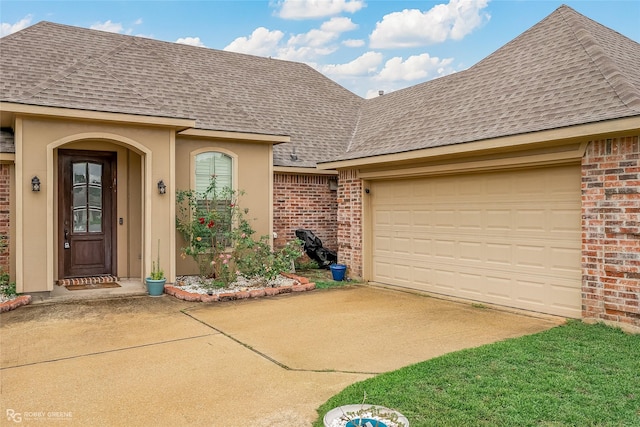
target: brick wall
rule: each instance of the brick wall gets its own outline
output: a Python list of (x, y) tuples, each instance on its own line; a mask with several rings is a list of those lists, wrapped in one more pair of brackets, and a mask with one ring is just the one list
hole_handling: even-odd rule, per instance
[(339, 171), (338, 202), (338, 214), (337, 218), (338, 230), (338, 259), (339, 263), (348, 265), (348, 274), (353, 277), (362, 277), (362, 182), (357, 176), (355, 170)]
[(3, 251), (0, 251), (0, 266), (5, 272), (9, 272), (9, 248), (10, 218), (10, 191), (11, 177), (10, 173), (11, 169), (10, 165), (0, 163), (0, 238), (3, 238), (4, 242), (6, 245)]
[(333, 250), (337, 250), (337, 231), (336, 226), (337, 204), (337, 191), (329, 189), (329, 180), (337, 178), (333, 176), (321, 175), (292, 174), (274, 173), (274, 230), (278, 237), (273, 241), (276, 248), (284, 246), (288, 241), (296, 238), (295, 230), (300, 228), (312, 230), (316, 236), (321, 239), (324, 247)]
[(582, 222), (583, 318), (608, 321), (640, 328), (640, 142), (638, 136), (591, 141), (582, 162)]

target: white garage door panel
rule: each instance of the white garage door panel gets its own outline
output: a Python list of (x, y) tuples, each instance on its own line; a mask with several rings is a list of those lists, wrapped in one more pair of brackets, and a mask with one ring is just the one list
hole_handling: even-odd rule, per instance
[(372, 223), (373, 227), (372, 276), (374, 281), (493, 303), (572, 317), (580, 317), (581, 306), (580, 289), (581, 283), (580, 256), (580, 176), (578, 166), (557, 167), (453, 176), (374, 182), (371, 187)]

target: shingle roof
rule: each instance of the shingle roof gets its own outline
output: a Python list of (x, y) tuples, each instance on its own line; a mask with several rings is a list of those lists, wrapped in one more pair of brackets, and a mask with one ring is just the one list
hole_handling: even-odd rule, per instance
[[(292, 142), (274, 147), (274, 164), (313, 168), (319, 159), (338, 156), (343, 153), (353, 131), (359, 106), (364, 100), (304, 64), (221, 51), (73, 27), (47, 22), (40, 23), (1, 39), (0, 96), (2, 100), (26, 104), (164, 117), (196, 119), (196, 128), (202, 129), (290, 136)], [(296, 147), (297, 161), (290, 160), (292, 145)]]
[(545, 19), (468, 70), (421, 84), (367, 101), (362, 108), (357, 130), (345, 154), (339, 159), (352, 159), (461, 143), (640, 115), (640, 44), (583, 16), (567, 6), (561, 6)]
[[(317, 162), (339, 159), (351, 159), (415, 150), (640, 115), (640, 44), (581, 15), (567, 6), (561, 6), (545, 19), (468, 70), (365, 101), (304, 64), (190, 46), (42, 22), (0, 40), (0, 100), (18, 103), (165, 117), (196, 119), (196, 128), (205, 129), (291, 136), (291, 143), (274, 146), (274, 164), (281, 166), (314, 167)], [(294, 146), (298, 161), (290, 158)]]
[(10, 154), (15, 153), (15, 143), (13, 130), (9, 128), (0, 128), (0, 153), (8, 153)]

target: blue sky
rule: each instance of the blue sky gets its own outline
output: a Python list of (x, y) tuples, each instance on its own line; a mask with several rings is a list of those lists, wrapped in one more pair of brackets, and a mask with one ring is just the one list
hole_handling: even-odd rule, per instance
[(496, 50), (538, 22), (564, 4), (636, 41), (640, 41), (640, 2), (636, 0), (580, 0), (576, 1), (516, 0), (443, 0), (439, 1), (365, 0), (274, 0), (268, 1), (246, 0), (224, 1), (60, 1), (0, 0), (1, 36), (6, 35), (44, 20), (65, 24), (177, 42), (307, 63), (343, 86), (364, 97), (375, 96), (380, 89), (388, 92), (468, 68)]

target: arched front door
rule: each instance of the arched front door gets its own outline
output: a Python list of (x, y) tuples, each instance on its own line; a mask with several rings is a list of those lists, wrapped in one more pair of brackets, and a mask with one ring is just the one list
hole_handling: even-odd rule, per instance
[(116, 198), (116, 152), (68, 150), (58, 150), (59, 164), (59, 217), (58, 221), (59, 267), (59, 279), (106, 275), (114, 275), (116, 271), (116, 240), (115, 236)]

